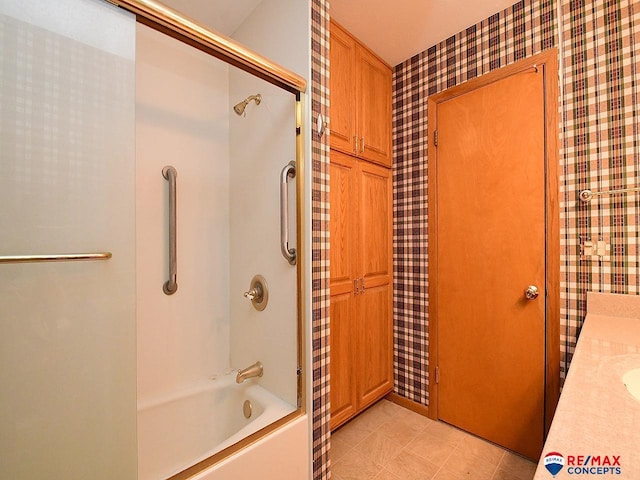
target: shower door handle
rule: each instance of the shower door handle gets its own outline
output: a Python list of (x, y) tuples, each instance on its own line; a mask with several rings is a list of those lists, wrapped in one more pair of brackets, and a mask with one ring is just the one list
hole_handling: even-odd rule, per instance
[(292, 265), (296, 265), (296, 248), (289, 248), (289, 225), (288, 212), (289, 208), (288, 195), (288, 182), (289, 178), (295, 178), (296, 174), (296, 169), (295, 162), (291, 161), (282, 170), (280, 178), (280, 212), (281, 234), (281, 252), (285, 259)]
[(177, 227), (176, 198), (176, 184), (177, 172), (175, 168), (171, 166), (165, 166), (162, 171), (162, 175), (169, 182), (169, 279), (163, 284), (163, 292), (167, 295), (173, 295), (177, 290), (177, 264), (176, 231)]

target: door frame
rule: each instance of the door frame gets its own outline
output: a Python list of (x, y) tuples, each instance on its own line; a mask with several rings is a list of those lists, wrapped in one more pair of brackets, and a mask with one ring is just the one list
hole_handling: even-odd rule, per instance
[(558, 96), (558, 71), (557, 48), (552, 48), (541, 53), (493, 71), (429, 97), (428, 102), (428, 190), (427, 194), (428, 208), (428, 299), (428, 333), (430, 341), (428, 350), (429, 366), (429, 417), (438, 420), (438, 386), (435, 381), (438, 352), (437, 259), (437, 148), (432, 140), (437, 129), (437, 110), (439, 104), (505, 78), (534, 68), (541, 69), (544, 75), (545, 121), (545, 204), (546, 298), (545, 341), (545, 390), (544, 413), (544, 437), (548, 433), (558, 401), (560, 386), (560, 265), (558, 185)]

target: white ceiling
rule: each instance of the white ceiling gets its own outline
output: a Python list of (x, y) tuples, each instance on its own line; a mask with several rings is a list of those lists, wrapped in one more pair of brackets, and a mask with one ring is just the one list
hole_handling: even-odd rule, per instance
[[(330, 0), (330, 15), (339, 23), (386, 61), (389, 65), (394, 66), (437, 43), (514, 4), (516, 0)], [(166, 5), (227, 36), (231, 36), (262, 0), (160, 0)]]
[(330, 15), (334, 19), (388, 63), (394, 66), (457, 33), (516, 3), (516, 0), (330, 0)]
[(160, 0), (162, 3), (195, 20), (199, 23), (212, 28), (218, 32), (230, 37), (262, 0)]

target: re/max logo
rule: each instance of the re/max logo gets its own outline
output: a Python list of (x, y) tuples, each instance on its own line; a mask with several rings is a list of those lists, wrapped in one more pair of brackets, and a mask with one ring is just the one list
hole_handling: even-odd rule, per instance
[(581, 455), (577, 456), (573, 456), (569, 455), (567, 458), (567, 466), (620, 466), (620, 456), (608, 456), (610, 455), (602, 456), (583, 456)]

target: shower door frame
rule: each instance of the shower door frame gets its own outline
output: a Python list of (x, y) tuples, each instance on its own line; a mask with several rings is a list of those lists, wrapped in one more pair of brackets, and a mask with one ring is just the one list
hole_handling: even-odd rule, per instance
[(304, 78), (227, 37), (222, 36), (195, 22), (186, 18), (179, 13), (154, 0), (103, 0), (136, 15), (136, 21), (266, 81), (295, 95), (296, 138), (296, 222), (297, 340), (297, 406), (296, 410), (245, 438), (233, 445), (217, 453), (171, 477), (170, 480), (188, 479), (282, 427), (305, 415), (307, 409), (305, 327), (303, 320), (306, 307), (306, 299), (303, 286), (306, 275), (306, 238), (304, 224), (305, 201), (304, 190), (306, 172), (304, 153), (305, 144), (304, 125), (307, 82)]

